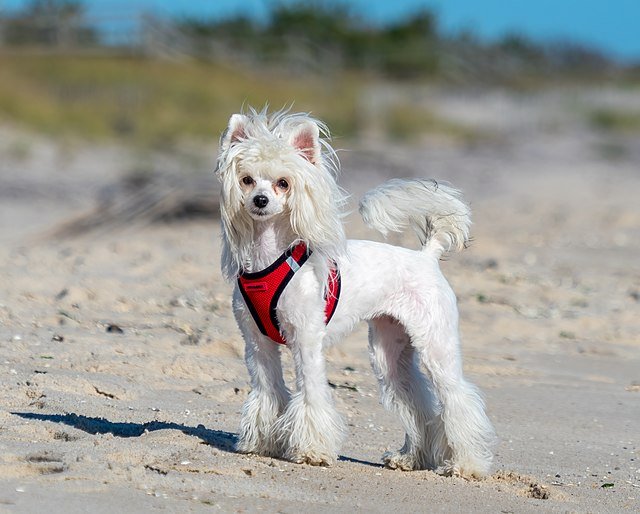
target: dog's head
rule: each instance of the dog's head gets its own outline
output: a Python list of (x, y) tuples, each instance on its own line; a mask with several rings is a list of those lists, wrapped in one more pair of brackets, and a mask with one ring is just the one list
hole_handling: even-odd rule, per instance
[(222, 184), (221, 209), (224, 242), (223, 269), (227, 278), (232, 279), (247, 261), (255, 224), (268, 222), (286, 224), (297, 240), (305, 241), (310, 249), (329, 255), (338, 253), (345, 241), (341, 220), (341, 209), (346, 198), (336, 183), (337, 163), (334, 152), (321, 135), (327, 131), (323, 124), (305, 114), (290, 114), (281, 112), (270, 115), (252, 110), (247, 114), (235, 114), (230, 118), (228, 127), (221, 138), (217, 172)]

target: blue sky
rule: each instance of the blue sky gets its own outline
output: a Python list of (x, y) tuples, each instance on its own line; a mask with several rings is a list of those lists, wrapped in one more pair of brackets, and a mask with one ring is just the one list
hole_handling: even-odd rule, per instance
[[(376, 23), (398, 19), (420, 8), (427, 8), (436, 11), (442, 29), (446, 32), (469, 30), (481, 37), (490, 40), (498, 38), (506, 33), (519, 32), (540, 41), (559, 39), (568, 39), (586, 43), (601, 49), (620, 59), (640, 61), (640, 0), (352, 0), (344, 3), (349, 5), (362, 16)], [(164, 15), (188, 15), (205, 18), (226, 16), (241, 13), (264, 18), (273, 0), (97, 0), (83, 0), (89, 13), (97, 17), (131, 14), (145, 9)], [(11, 9), (24, 5), (29, 0), (0, 0), (0, 8)]]

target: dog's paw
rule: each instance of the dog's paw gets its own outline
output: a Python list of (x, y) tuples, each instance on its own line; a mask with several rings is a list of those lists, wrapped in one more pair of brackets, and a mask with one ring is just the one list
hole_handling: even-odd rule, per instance
[(399, 469), (403, 471), (412, 471), (417, 469), (416, 461), (413, 455), (408, 453), (404, 453), (400, 451), (388, 451), (383, 454), (383, 461), (386, 468), (393, 469)]
[(279, 457), (282, 453), (276, 442), (273, 438), (240, 438), (236, 443), (235, 447), (236, 453), (257, 455), (269, 457)]
[(313, 466), (317, 466), (328, 467), (334, 464), (335, 459), (329, 455), (321, 452), (311, 451), (306, 451), (304, 452), (296, 453), (291, 456), (290, 460), (295, 463), (302, 464), (308, 464)]
[(443, 467), (439, 468), (438, 472), (445, 476), (461, 477), (467, 479), (482, 479), (488, 475), (489, 469), (489, 465), (481, 465), (469, 463), (463, 464), (446, 461)]
[(235, 447), (235, 452), (242, 454), (259, 455), (263, 455), (266, 445), (262, 441), (255, 438), (241, 438), (236, 442)]
[(252, 443), (248, 441), (238, 440), (235, 445), (235, 452), (243, 454), (255, 454), (259, 453), (258, 450), (258, 445)]

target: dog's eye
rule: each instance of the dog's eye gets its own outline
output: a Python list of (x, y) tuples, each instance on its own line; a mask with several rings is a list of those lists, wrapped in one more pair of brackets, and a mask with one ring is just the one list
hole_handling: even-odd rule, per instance
[(282, 189), (283, 190), (287, 190), (289, 187), (288, 181), (284, 179), (279, 179), (276, 184), (278, 188)]
[(243, 184), (249, 186), (254, 184), (254, 180), (249, 176), (244, 176), (241, 180)]

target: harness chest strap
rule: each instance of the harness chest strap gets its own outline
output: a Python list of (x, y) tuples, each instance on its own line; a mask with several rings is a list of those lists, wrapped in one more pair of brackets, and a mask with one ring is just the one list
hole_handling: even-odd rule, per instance
[[(312, 252), (308, 251), (305, 243), (299, 243), (286, 251), (274, 262), (262, 271), (247, 273), (241, 273), (238, 278), (239, 289), (252, 316), (261, 333), (267, 336), (275, 342), (281, 344), (287, 344), (280, 332), (280, 328), (276, 313), (276, 309), (279, 298), (294, 275), (308, 259)], [(325, 299), (325, 323), (329, 322), (336, 310), (340, 293), (341, 285), (340, 275), (335, 263), (330, 271), (327, 292)]]

